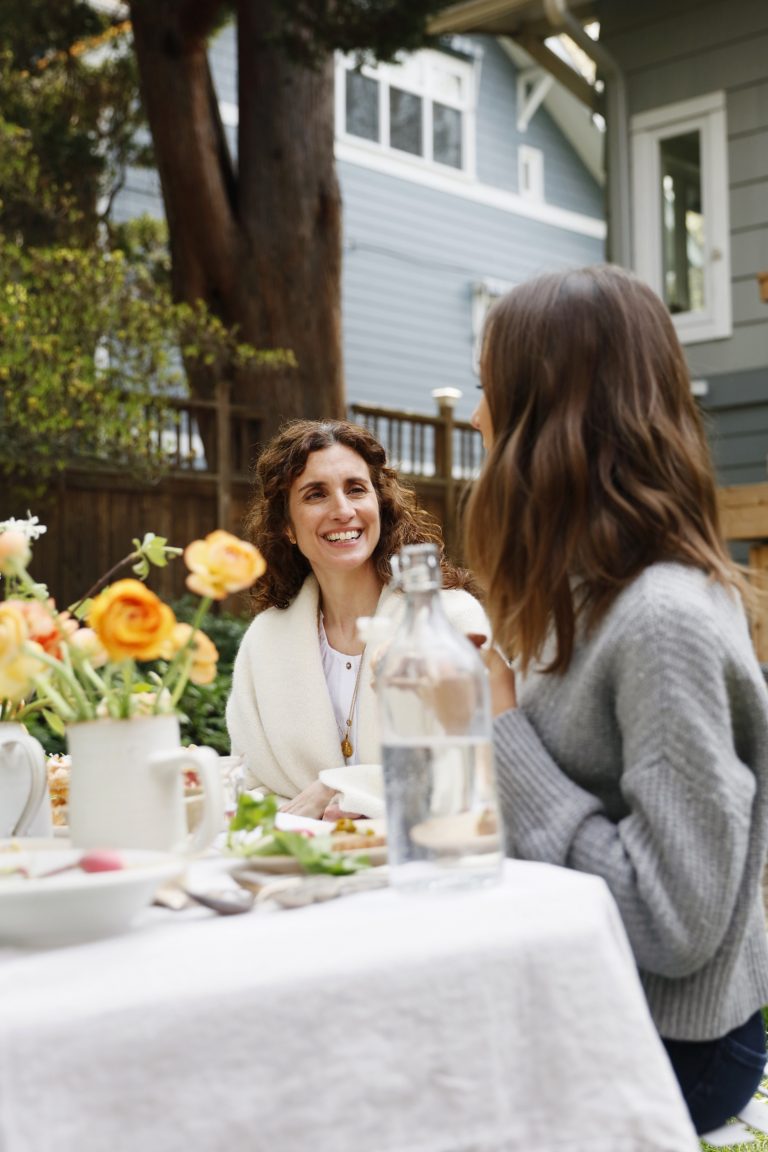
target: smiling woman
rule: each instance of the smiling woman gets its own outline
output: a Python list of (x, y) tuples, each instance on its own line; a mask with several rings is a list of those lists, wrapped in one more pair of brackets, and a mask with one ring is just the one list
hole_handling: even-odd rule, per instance
[[(440, 526), (416, 504), (415, 496), (387, 465), (384, 448), (366, 429), (347, 422), (293, 421), (264, 450), (257, 466), (257, 492), (248, 517), (248, 533), (267, 561), (267, 571), (252, 595), (256, 616), (243, 641), (236, 660), (227, 717), (233, 752), (244, 755), (248, 787), (261, 787), (282, 797), (284, 810), (310, 817), (335, 816), (334, 792), (318, 779), (320, 771), (347, 763), (370, 763), (379, 761), (379, 739), (369, 659), (355, 627), (358, 617), (396, 612), (400, 596), (390, 590), (391, 558), (404, 544), (435, 542), (442, 548)], [(469, 589), (471, 577), (442, 558), (445, 607), (454, 624), (465, 632), (489, 634), (485, 613)]]

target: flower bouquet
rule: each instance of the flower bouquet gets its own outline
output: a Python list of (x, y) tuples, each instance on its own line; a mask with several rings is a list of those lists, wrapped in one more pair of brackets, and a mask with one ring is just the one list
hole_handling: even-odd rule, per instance
[[(142, 541), (133, 540), (134, 550), (77, 604), (66, 610), (57, 609), (44, 584), (35, 581), (29, 572), (33, 541), (45, 529), (34, 518), (0, 522), (0, 575), (4, 582), (5, 599), (0, 605), (0, 721), (23, 721), (39, 713), (53, 730), (62, 735), (67, 725), (99, 718), (128, 719), (134, 716), (175, 713), (187, 682), (210, 684), (215, 678), (218, 652), (200, 626), (212, 602), (249, 587), (265, 571), (265, 562), (255, 547), (220, 529), (182, 551), (189, 571), (186, 586), (201, 598), (191, 624), (177, 621), (172, 609), (143, 583), (152, 566), (163, 566), (183, 550), (168, 545), (166, 540), (148, 532)], [(122, 567), (132, 564), (135, 577), (106, 582)]]
[[(0, 570), (5, 598), (0, 604), (0, 721), (14, 729), (40, 716), (57, 735), (65, 734), (73, 762), (68, 811), (71, 838), (81, 847), (134, 847), (187, 852), (204, 850), (220, 829), (224, 806), (217, 755), (210, 747), (181, 748), (179, 734), (179, 704), (187, 683), (210, 684), (216, 677), (218, 651), (200, 626), (213, 602), (250, 586), (266, 568), (257, 548), (220, 529), (184, 548), (188, 589), (200, 598), (191, 623), (177, 621), (172, 609), (143, 583), (152, 566), (162, 566), (183, 551), (151, 533), (133, 543), (135, 549), (92, 588), (81, 601), (67, 609), (58, 609), (44, 584), (35, 581), (29, 572), (33, 542), (44, 529), (32, 516), (28, 520), (0, 522)], [(193, 772), (204, 796), (203, 818), (189, 839), (185, 822), (182, 781)], [(135, 577), (111, 579), (130, 563)]]

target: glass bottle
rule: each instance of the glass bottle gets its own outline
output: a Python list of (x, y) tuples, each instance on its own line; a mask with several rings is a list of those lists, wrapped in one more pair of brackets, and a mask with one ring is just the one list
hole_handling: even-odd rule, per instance
[(405, 608), (397, 630), (386, 651), (376, 680), (380, 722), (390, 875), (392, 885), (403, 890), (431, 890), (489, 883), (500, 880), (504, 851), (495, 785), (489, 693), (486, 670), (477, 649), (449, 622), (440, 599), (441, 573), (437, 546), (430, 544), (405, 546), (400, 553), (400, 582), (405, 594)]

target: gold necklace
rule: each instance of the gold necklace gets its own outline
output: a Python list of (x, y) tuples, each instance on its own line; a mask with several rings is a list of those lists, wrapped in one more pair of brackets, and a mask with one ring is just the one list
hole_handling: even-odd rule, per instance
[[(349, 710), (340, 744), (340, 748), (345, 762), (354, 754), (354, 747), (350, 739), (351, 728), (354, 720), (355, 707), (359, 689), (365, 649), (365, 644), (360, 654), (360, 661), (354, 684), (352, 696), (350, 701)], [(318, 602), (317, 620), (319, 633), (321, 626), (324, 630), (321, 605)]]
[(360, 660), (349, 708), (349, 714), (345, 724), (345, 730), (340, 745), (342, 754), (345, 761), (353, 755), (354, 749), (350, 739), (350, 735), (360, 683), (363, 664), (363, 658), (365, 647), (360, 656)]

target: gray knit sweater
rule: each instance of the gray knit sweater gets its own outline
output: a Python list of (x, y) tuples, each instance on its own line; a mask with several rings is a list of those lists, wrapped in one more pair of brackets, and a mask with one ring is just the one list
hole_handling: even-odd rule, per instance
[(768, 839), (768, 692), (752, 648), (743, 611), (735, 596), (696, 570), (676, 564), (657, 564), (645, 570), (619, 597), (593, 635), (577, 642), (573, 660), (565, 676), (532, 671), (518, 686), (519, 708), (502, 714), (495, 722), (496, 766), (510, 854), (592, 873), (604, 877), (619, 907), (657, 1028), (666, 1038), (709, 1039), (726, 1033), (768, 1002), (768, 956), (760, 884)]

